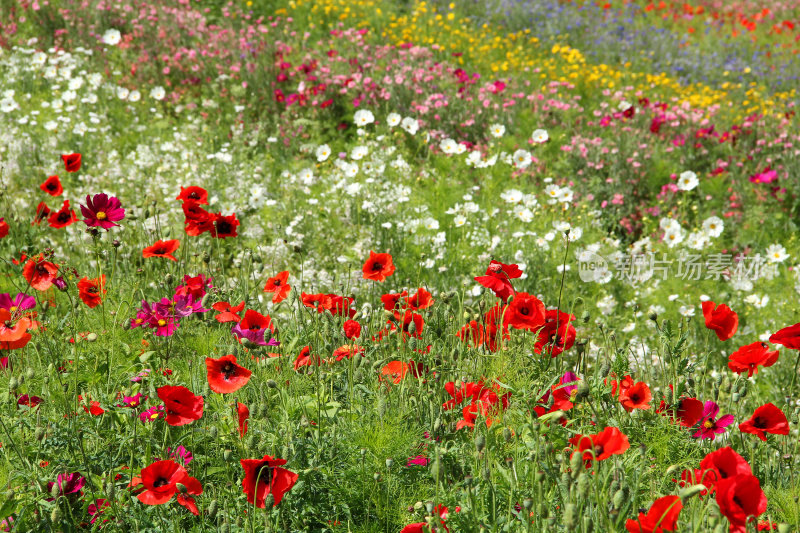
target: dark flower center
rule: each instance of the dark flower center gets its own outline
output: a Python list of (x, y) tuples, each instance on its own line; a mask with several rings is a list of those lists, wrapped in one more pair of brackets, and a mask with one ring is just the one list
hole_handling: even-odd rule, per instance
[(166, 249), (162, 247), (155, 250), (154, 253), (156, 255), (163, 255), (167, 253)]
[(753, 426), (757, 428), (762, 429), (767, 428), (768, 424), (767, 420), (766, 420), (761, 417), (757, 417), (754, 419)]
[(596, 457), (598, 457), (603, 454), (604, 450), (604, 446), (600, 444), (596, 444), (593, 449)]
[(153, 484), (154, 487), (158, 488), (169, 484), (167, 479), (163, 477), (159, 477)]
[(255, 478), (258, 483), (263, 483), (267, 485), (271, 485), (273, 474), (274, 468), (270, 466), (268, 462), (263, 462), (256, 467), (254, 471)]
[(60, 223), (65, 223), (69, 221), (71, 217), (69, 213), (65, 211), (59, 213), (57, 217), (57, 221)]
[(226, 379), (230, 379), (231, 377), (236, 375), (236, 367), (231, 364), (230, 362), (229, 362), (224, 365), (221, 370), (224, 375)]
[(195, 191), (194, 191), (189, 194), (189, 198), (194, 199), (199, 199), (200, 197), (199, 193), (198, 193)]
[(220, 234), (227, 234), (232, 232), (232, 225), (228, 222), (224, 220), (222, 221), (218, 221), (217, 224), (217, 232)]
[(383, 269), (383, 264), (379, 262), (375, 262), (374, 264), (373, 262), (372, 270), (373, 272), (382, 271)]

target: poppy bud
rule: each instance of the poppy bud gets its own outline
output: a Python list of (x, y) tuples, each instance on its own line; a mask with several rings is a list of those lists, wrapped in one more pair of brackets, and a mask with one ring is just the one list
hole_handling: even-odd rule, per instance
[(420, 511), (424, 506), (424, 504), (420, 501), (418, 501), (411, 507), (412, 511)]
[(377, 410), (379, 417), (383, 418), (386, 412), (386, 404), (384, 396), (380, 396), (378, 400)]
[(615, 509), (621, 509), (625, 502), (627, 498), (626, 492), (624, 488), (620, 488), (614, 495), (612, 501), (613, 505)]
[(35, 373), (33, 369), (29, 367), (26, 372), (26, 374), (25, 374), (27, 379), (31, 379), (34, 377)]
[(60, 490), (59, 483), (54, 483), (50, 490), (50, 496), (57, 499), (60, 495)]
[(231, 457), (231, 453), (232, 453), (230, 449), (227, 449), (223, 451), (223, 457), (225, 461), (229, 461)]
[(215, 499), (210, 502), (210, 503), (207, 509), (208, 517), (208, 518), (213, 520), (215, 518), (217, 511), (218, 507), (218, 503), (216, 499)]
[(373, 477), (374, 481), (378, 482), (381, 480), (381, 476), (380, 473), (376, 472), (373, 475)]
[(228, 522), (226, 521), (225, 523), (224, 521), (220, 528), (220, 533), (230, 533), (230, 526)]
[(86, 340), (90, 342), (93, 342), (97, 340), (98, 336), (96, 333), (92, 332), (86, 336)]
[(714, 401), (717, 402), (719, 398), (720, 390), (718, 386), (716, 385), (715, 385), (712, 390), (712, 396)]
[(187, 487), (181, 483), (176, 483), (176, 487), (181, 494), (186, 494), (188, 491)]
[(512, 431), (508, 428), (507, 427), (503, 429), (503, 437), (506, 443), (510, 443), (512, 438)]
[(407, 329), (408, 333), (412, 335), (416, 333), (417, 329), (415, 324), (412, 320), (409, 324)]
[(658, 317), (657, 313), (653, 311), (649, 313), (648, 317), (651, 321), (656, 322), (657, 322)]
[(61, 521), (61, 513), (60, 508), (56, 506), (51, 513), (51, 522), (55, 524)]
[(679, 492), (679, 496), (684, 503), (688, 500), (695, 496), (700, 494), (702, 491), (707, 490), (706, 486), (702, 484), (697, 484), (686, 487)]
[(167, 273), (164, 278), (164, 280), (166, 284), (170, 285), (173, 283), (174, 279), (174, 278), (171, 273)]
[(211, 426), (209, 429), (209, 435), (212, 440), (217, 438), (217, 430), (216, 426)]
[(571, 487), (572, 481), (572, 480), (571, 476), (569, 472), (563, 472), (561, 476), (561, 484), (569, 491)]
[(590, 390), (588, 382), (584, 380), (578, 382), (575, 399), (583, 399), (588, 397), (590, 393)]
[(114, 499), (116, 491), (116, 488), (113, 482), (107, 482), (105, 486), (105, 491), (109, 499)]
[(607, 377), (610, 372), (611, 368), (610, 364), (608, 362), (604, 362), (601, 366), (600, 369), (600, 373), (601, 377)]
[(740, 401), (741, 397), (739, 393), (737, 392), (732, 394), (732, 399), (734, 403), (738, 403)]
[(39, 441), (43, 440), (45, 436), (45, 432), (44, 428), (40, 427), (37, 427), (35, 431), (35, 438), (38, 442)]
[(434, 506), (433, 502), (429, 502), (431, 501), (425, 503), (425, 505), (426, 511), (429, 515), (433, 513), (434, 507)]
[(273, 508), (275, 504), (275, 499), (273, 493), (268, 493), (264, 500), (266, 509), (270, 509)]
[(577, 482), (578, 492), (581, 497), (587, 497), (591, 489), (591, 477), (582, 471), (578, 477)]
[(525, 510), (529, 510), (532, 508), (533, 504), (533, 500), (530, 498), (525, 498), (523, 501), (523, 508), (527, 509)]
[(484, 449), (486, 445), (486, 440), (484, 435), (482, 434), (478, 434), (480, 435), (477, 435), (474, 442), (475, 442), (475, 446), (478, 453), (482, 452)]
[(568, 531), (574, 530), (577, 525), (576, 517), (577, 511), (575, 504), (569, 502), (565, 507), (564, 517), (563, 521), (565, 526)]
[(438, 432), (441, 427), (442, 424), (441, 417), (437, 417), (434, 422), (433, 429), (434, 433)]
[(571, 457), (569, 462), (571, 471), (573, 476), (577, 476), (582, 470), (581, 468), (583, 461), (581, 453), (573, 453)]
[(249, 435), (247, 440), (246, 443), (246, 447), (249, 449), (254, 449), (256, 445), (255, 439), (255, 435)]
[(749, 382), (745, 380), (740, 387), (740, 391), (739, 393), (741, 397), (741, 398), (745, 398), (747, 396), (748, 390), (748, 386)]
[(9, 380), (8, 385), (9, 385), (9, 389), (12, 393), (13, 392), (18, 388), (18, 382), (16, 378), (12, 376)]
[(277, 382), (271, 379), (270, 379), (268, 380), (267, 380), (266, 384), (268, 388), (277, 389)]
[(581, 316), (581, 320), (585, 323), (588, 323), (591, 317), (590, 313), (588, 311), (584, 311)]
[(41, 308), (42, 312), (44, 312), (48, 310), (50, 306), (50, 305), (49, 301), (44, 301), (43, 303), (42, 301)]

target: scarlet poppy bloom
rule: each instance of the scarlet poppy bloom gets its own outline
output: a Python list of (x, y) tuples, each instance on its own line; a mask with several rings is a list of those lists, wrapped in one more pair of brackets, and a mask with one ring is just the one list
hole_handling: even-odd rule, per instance
[(447, 401), (443, 404), (443, 410), (449, 410), (469, 399), (471, 403), (477, 400), (485, 389), (482, 381), (474, 382), (463, 383), (459, 389), (456, 389), (454, 382), (449, 382), (444, 385), (445, 391), (452, 397)]
[(274, 458), (266, 454), (262, 459), (243, 459), (239, 461), (245, 472), (245, 476), (243, 480), (243, 491), (247, 496), (248, 502), (259, 508), (264, 508), (267, 495), (272, 493), (274, 500), (273, 507), (278, 505), (284, 496), (295, 484), (299, 476), (295, 473), (283, 468), (287, 461), (284, 459)]
[(539, 331), (538, 338), (534, 349), (535, 353), (540, 354), (544, 351), (554, 357), (567, 350), (573, 346), (576, 336), (576, 330), (572, 324), (575, 319), (574, 315), (554, 309), (545, 311), (545, 324)]
[(800, 349), (800, 323), (783, 328), (770, 336), (769, 341), (770, 343), (782, 345), (789, 349)]
[(361, 331), (361, 324), (354, 320), (346, 320), (343, 326), (344, 334), (348, 339), (356, 339), (360, 337)]
[(747, 372), (749, 378), (758, 373), (759, 366), (768, 367), (773, 365), (779, 359), (779, 350), (769, 351), (769, 345), (763, 342), (756, 342), (740, 348), (735, 352), (729, 356), (728, 366), (733, 372), (741, 374)]
[(311, 355), (311, 348), (308, 346), (304, 346), (301, 350), (296, 359), (293, 365), (295, 371), (299, 371), (299, 369), (306, 366), (310, 366), (314, 365), (319, 366), (322, 362), (320, 356), (315, 354)]
[(240, 224), (235, 213), (228, 216), (224, 216), (218, 213), (214, 215), (213, 222), (210, 231), (213, 238), (221, 238), (234, 237), (238, 236), (237, 228)]
[(0, 217), (0, 239), (6, 237), (8, 234), (10, 229), (8, 223), (3, 219), (5, 218)]
[(286, 298), (291, 289), (291, 286), (287, 284), (289, 273), (288, 271), (283, 271), (267, 280), (263, 290), (274, 294), (272, 302), (276, 305)]
[(31, 335), (27, 330), (32, 327), (31, 320), (27, 317), (22, 317), (15, 323), (12, 319), (12, 315), (10, 311), (0, 307), (0, 349), (7, 350), (17, 349), (25, 346), (31, 340)]
[(739, 424), (739, 429), (744, 433), (750, 433), (756, 435), (763, 441), (767, 441), (765, 433), (784, 435), (789, 435), (789, 427), (787, 418), (783, 412), (772, 403), (768, 403), (757, 408), (751, 418), (743, 423)]
[(210, 232), (214, 227), (214, 215), (204, 210), (197, 202), (183, 202), (182, 207), (185, 218), (185, 232), (190, 236), (198, 236), (206, 232)]
[(122, 220), (125, 216), (125, 211), (121, 206), (120, 200), (115, 197), (110, 197), (104, 193), (100, 193), (93, 196), (87, 195), (86, 199), (87, 205), (79, 205), (83, 215), (85, 224), (90, 227), (100, 227), (107, 230), (118, 225), (113, 223)]
[(332, 295), (326, 294), (308, 294), (302, 291), (301, 296), (301, 301), (305, 307), (316, 309), (318, 313), (321, 313), (332, 308)]
[(131, 480), (130, 486), (144, 485), (144, 491), (138, 494), (137, 498), (146, 505), (158, 505), (168, 503), (176, 493), (178, 503), (188, 509), (194, 514), (198, 514), (194, 499), (178, 491), (177, 483), (182, 484), (186, 489), (187, 494), (197, 495), (203, 492), (202, 486), (198, 480), (190, 476), (183, 466), (172, 460), (160, 460), (141, 470), (141, 477), (136, 477)]
[(391, 380), (392, 383), (399, 384), (408, 372), (410, 366), (406, 363), (398, 360), (399, 361), (393, 361), (383, 366), (380, 373), (379, 378), (380, 381)]
[(185, 425), (202, 418), (204, 403), (202, 396), (195, 396), (188, 388), (181, 386), (163, 386), (157, 389), (158, 397), (164, 402), (166, 410), (166, 420), (169, 425), (176, 426)]
[(738, 315), (725, 304), (720, 304), (718, 307), (713, 301), (706, 301), (702, 303), (702, 309), (706, 327), (715, 332), (721, 342), (730, 339), (736, 332), (738, 328)]
[(732, 532), (745, 532), (748, 521), (759, 516), (767, 510), (767, 499), (760, 485), (758, 478), (752, 475), (740, 474), (716, 482), (716, 500), (721, 512), (730, 522)]
[(91, 308), (97, 307), (102, 301), (102, 295), (106, 293), (105, 284), (105, 275), (103, 275), (101, 280), (100, 278), (90, 279), (86, 277), (82, 278), (77, 284), (79, 291), (79, 296), (82, 302)]
[(48, 218), (51, 213), (51, 209), (43, 202), (40, 202), (37, 207), (35, 217), (31, 225), (38, 225), (44, 220)]
[(385, 281), (387, 277), (391, 276), (395, 271), (391, 255), (387, 253), (375, 253), (370, 250), (370, 256), (364, 264), (362, 269), (363, 273), (363, 278), (379, 282)]
[(208, 194), (205, 188), (197, 186), (191, 186), (186, 188), (182, 187), (179, 196), (175, 199), (184, 202), (194, 202), (201, 205), (208, 205)]
[(431, 293), (424, 288), (419, 288), (413, 296), (407, 298), (407, 307), (413, 310), (423, 310), (431, 307), (434, 303)]
[(677, 521), (683, 506), (680, 497), (676, 495), (672, 495), (659, 498), (654, 502), (647, 513), (639, 513), (638, 520), (627, 520), (626, 527), (629, 533), (660, 533), (663, 531), (675, 531), (677, 526)]
[[(634, 385), (633, 380), (630, 375), (626, 375), (619, 382), (615, 379), (611, 379), (611, 383), (612, 391), (611, 389), (612, 396), (620, 395), (626, 390)], [(607, 380), (604, 380), (604, 383), (608, 385)]]
[(85, 404), (83, 407), (84, 411), (93, 416), (98, 416), (104, 413), (105, 411), (100, 405), (100, 401), (90, 401), (88, 408)]
[(240, 313), (244, 309), (245, 303), (243, 300), (241, 303), (233, 307), (227, 302), (218, 302), (212, 305), (213, 309), (220, 312), (215, 317), (216, 320), (221, 323), (232, 322), (239, 322), (242, 318), (236, 313)]
[(238, 427), (240, 435), (243, 440), (248, 428), (248, 421), (250, 414), (248, 407), (244, 404), (240, 402), (237, 402), (237, 407)]
[(385, 294), (381, 296), (381, 300), (384, 306), (384, 309), (388, 311), (393, 311), (397, 309), (400, 304), (400, 300), (407, 297), (408, 294), (406, 290), (401, 293), (393, 293)]
[(72, 173), (77, 172), (81, 167), (81, 154), (77, 153), (73, 153), (71, 154), (62, 155), (61, 158), (65, 165), (66, 172)]
[(484, 330), (484, 326), (473, 319), (471, 322), (462, 327), (460, 331), (455, 335), (470, 347), (476, 348), (482, 345), (485, 339)]
[(696, 482), (705, 484), (709, 489), (713, 489), (718, 481), (741, 475), (751, 475), (751, 468), (745, 459), (729, 446), (707, 454), (700, 464), (699, 476), (696, 477)]
[(46, 193), (54, 197), (60, 196), (63, 192), (63, 188), (58, 175), (48, 176), (47, 180), (40, 185), (40, 189)]
[(152, 245), (143, 249), (142, 254), (144, 258), (157, 257), (167, 258), (177, 262), (177, 258), (172, 254), (180, 247), (180, 241), (176, 239), (168, 240), (167, 241), (159, 240)]
[(334, 351), (332, 355), (333, 360), (340, 361), (345, 358), (349, 359), (354, 356), (359, 354), (363, 356), (365, 351), (363, 347), (355, 344), (346, 344), (341, 346)]
[(499, 298), (505, 302), (515, 291), (510, 280), (518, 278), (522, 275), (522, 272), (516, 264), (507, 265), (494, 260), (492, 260), (484, 276), (475, 277), (475, 280), (481, 285), (491, 290)]
[(229, 393), (234, 392), (244, 386), (250, 379), (252, 372), (236, 363), (236, 355), (225, 355), (218, 359), (206, 358), (207, 376), (211, 390), (218, 393)]
[(34, 408), (43, 402), (42, 398), (35, 396), (29, 396), (28, 394), (24, 394), (19, 396), (17, 403), (18, 406), (23, 405), (27, 406), (30, 408)]
[(178, 286), (175, 291), (175, 296), (186, 295), (191, 296), (192, 300), (197, 301), (201, 300), (206, 293), (206, 289), (210, 289), (213, 285), (212, 278), (206, 276), (202, 274), (193, 277), (188, 274), (184, 276), (184, 284)]
[(626, 411), (630, 412), (634, 409), (638, 409), (647, 410), (651, 407), (649, 403), (652, 397), (649, 387), (645, 382), (637, 382), (636, 384), (628, 388), (621, 394), (620, 393), (619, 401)]
[(629, 447), (628, 437), (615, 427), (608, 427), (599, 433), (590, 435), (575, 435), (569, 441), (575, 449), (575, 453), (582, 453), (582, 457), (585, 463), (586, 468), (590, 468), (593, 460), (601, 461), (608, 458), (612, 455), (623, 454)]
[(37, 290), (42, 291), (49, 289), (56, 279), (58, 271), (58, 265), (45, 260), (43, 255), (41, 254), (34, 259), (29, 259), (23, 268), (23, 275), (28, 282), (30, 286)]
[(51, 213), (48, 218), (48, 222), (49, 226), (58, 229), (71, 225), (79, 220), (74, 210), (70, 209), (70, 204), (69, 200), (65, 200), (60, 210)]
[(662, 399), (661, 404), (656, 412), (670, 416), (677, 420), (681, 426), (688, 427), (694, 426), (702, 417), (704, 406), (703, 402), (695, 398), (681, 398), (676, 405), (667, 408)]
[(527, 293), (519, 292), (515, 296), (507, 308), (504, 319), (506, 325), (516, 329), (524, 329), (535, 332), (541, 328), (545, 322), (545, 306), (539, 299)]

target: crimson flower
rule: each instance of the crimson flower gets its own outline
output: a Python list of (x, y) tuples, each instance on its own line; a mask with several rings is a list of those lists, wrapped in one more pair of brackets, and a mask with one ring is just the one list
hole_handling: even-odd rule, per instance
[(349, 339), (356, 339), (360, 337), (362, 327), (360, 323), (354, 320), (348, 319), (343, 325), (343, 329), (345, 337)]
[(593, 460), (601, 461), (615, 455), (622, 455), (629, 447), (628, 437), (615, 427), (608, 427), (599, 433), (588, 435), (575, 435), (569, 441), (575, 449), (575, 453), (581, 453), (585, 464), (586, 468), (590, 468)]
[(30, 286), (39, 291), (45, 291), (53, 284), (57, 276), (59, 266), (51, 262), (45, 260), (43, 255), (39, 254), (36, 258), (29, 259), (23, 268), (23, 275), (28, 282)]
[(49, 226), (58, 229), (66, 227), (78, 221), (79, 220), (74, 210), (70, 208), (70, 204), (69, 200), (65, 200), (61, 208), (57, 211), (51, 213), (48, 218), (48, 222)]
[(113, 223), (122, 220), (125, 216), (125, 211), (121, 206), (120, 201), (115, 197), (110, 197), (104, 193), (100, 193), (93, 196), (87, 195), (86, 199), (87, 205), (80, 205), (81, 211), (84, 217), (84, 221), (88, 227), (100, 227), (107, 230), (118, 225)]
[(634, 409), (638, 409), (647, 410), (651, 407), (649, 403), (652, 397), (649, 387), (645, 382), (637, 382), (636, 384), (624, 390), (619, 397), (619, 401), (626, 411), (630, 412)]
[(274, 458), (266, 454), (262, 459), (243, 459), (239, 461), (245, 472), (245, 476), (243, 480), (243, 491), (247, 496), (248, 502), (259, 508), (264, 508), (267, 495), (272, 493), (274, 500), (273, 507), (278, 505), (286, 494), (295, 484), (299, 476), (295, 473), (283, 468), (287, 461), (284, 459)]
[(736, 332), (738, 328), (738, 315), (725, 304), (720, 304), (718, 307), (713, 301), (706, 301), (702, 303), (702, 309), (706, 327), (715, 332), (720, 341), (725, 341), (731, 338)]
[(183, 202), (194, 202), (201, 205), (208, 205), (208, 192), (204, 188), (197, 186), (190, 186), (185, 188), (181, 186), (181, 191), (176, 200), (180, 200)]
[(102, 295), (106, 293), (105, 284), (105, 275), (103, 275), (101, 280), (100, 278), (90, 279), (84, 276), (77, 284), (80, 299), (90, 308), (94, 308), (101, 304), (102, 300)]
[(575, 319), (574, 315), (560, 311), (556, 309), (546, 310), (544, 326), (539, 331), (538, 337), (534, 349), (535, 353), (540, 354), (544, 351), (546, 353), (550, 353), (551, 357), (555, 357), (573, 346), (577, 333), (575, 327), (571, 324)]
[(518, 278), (522, 275), (522, 272), (516, 264), (507, 265), (494, 260), (492, 260), (484, 276), (475, 277), (475, 280), (481, 285), (491, 290), (498, 297), (505, 302), (515, 291), (510, 280)]
[(721, 512), (730, 522), (730, 531), (734, 533), (745, 533), (747, 529), (747, 523), (765, 512), (767, 508), (767, 499), (760, 485), (758, 478), (750, 474), (741, 474), (718, 481), (716, 485), (716, 500)]
[(695, 482), (702, 483), (711, 490), (713, 491), (717, 482), (726, 479), (739, 475), (749, 475), (752, 473), (751, 468), (747, 461), (729, 446), (728, 446), (712, 452), (708, 453), (704, 459), (700, 462), (700, 470)]
[(273, 293), (273, 297), (272, 301), (274, 304), (278, 304), (286, 298), (292, 287), (287, 283), (289, 274), (289, 271), (283, 271), (272, 277), (267, 280), (265, 285), (263, 291)]
[(638, 520), (627, 520), (626, 527), (629, 533), (660, 533), (664, 531), (676, 531), (678, 517), (683, 507), (680, 497), (675, 495), (658, 498), (652, 505), (647, 513), (639, 513)]
[[(178, 503), (191, 511), (195, 515), (199, 514), (193, 498), (187, 494), (202, 494), (203, 490), (202, 486), (198, 480), (190, 476), (184, 467), (172, 460), (160, 460), (141, 470), (141, 477), (136, 477), (131, 480), (130, 486), (144, 485), (144, 491), (138, 494), (137, 498), (146, 505), (161, 505), (169, 502), (176, 493)], [(178, 482), (186, 488), (187, 495), (180, 493), (177, 486)]]
[(224, 216), (218, 213), (214, 215), (213, 222), (210, 229), (212, 237), (219, 238), (235, 237), (238, 236), (237, 229), (240, 223), (235, 214)]
[(47, 180), (40, 185), (40, 189), (46, 193), (54, 197), (60, 196), (63, 192), (63, 188), (58, 175), (48, 176)]
[(774, 344), (779, 344), (789, 349), (800, 349), (800, 323), (783, 328), (770, 336), (769, 341)]
[(274, 331), (275, 327), (269, 315), (263, 315), (252, 309), (248, 309), (241, 321), (233, 325), (231, 332), (239, 339), (246, 339), (255, 344), (263, 346), (269, 345), (265, 338), (265, 334), (267, 330)]
[(154, 257), (160, 257), (169, 259), (177, 262), (177, 258), (172, 254), (177, 250), (180, 245), (180, 241), (178, 239), (166, 240), (168, 241), (160, 240), (156, 241), (153, 245), (144, 248), (141, 255), (145, 258)]
[(362, 269), (363, 273), (363, 278), (379, 282), (385, 281), (387, 277), (393, 275), (396, 269), (393, 263), (393, 259), (391, 255), (387, 253), (375, 253), (370, 250), (370, 256), (364, 264)]
[(758, 373), (759, 366), (768, 367), (772, 366), (779, 359), (779, 350), (769, 351), (769, 345), (763, 342), (756, 342), (740, 348), (735, 352), (729, 356), (728, 366), (733, 372), (741, 374), (747, 372), (749, 378)]
[(176, 426), (185, 425), (202, 418), (204, 403), (202, 396), (195, 396), (188, 388), (181, 386), (163, 386), (157, 389), (158, 397), (164, 402), (166, 410), (166, 420), (169, 425)]
[(0, 217), (0, 239), (1, 239), (7, 236), (10, 228), (8, 224), (4, 219), (5, 218)]
[(239, 304), (233, 307), (227, 302), (218, 302), (212, 305), (213, 309), (219, 312), (215, 317), (216, 320), (221, 323), (232, 322), (239, 322), (243, 318), (236, 313), (241, 313), (245, 306), (245, 302), (243, 301)]
[(240, 436), (243, 439), (247, 431), (248, 427), (247, 419), (248, 421), (250, 414), (248, 407), (244, 404), (240, 402), (237, 402), (237, 406), (238, 428)]
[(70, 173), (77, 172), (81, 167), (81, 153), (73, 153), (60, 156), (63, 162), (64, 162), (66, 171)]
[(768, 403), (757, 408), (751, 418), (739, 425), (739, 429), (744, 433), (750, 433), (759, 437), (763, 441), (767, 441), (765, 433), (785, 435), (789, 435), (789, 427), (787, 418), (783, 412), (772, 403)]
[(206, 358), (207, 376), (211, 390), (218, 393), (232, 393), (244, 386), (250, 379), (252, 372), (236, 363), (236, 355), (225, 355), (218, 359)]
[(505, 325), (509, 326), (516, 329), (523, 329), (535, 332), (544, 326), (545, 320), (545, 306), (539, 299), (532, 295), (522, 292), (515, 294), (513, 299), (507, 308), (504, 318)]

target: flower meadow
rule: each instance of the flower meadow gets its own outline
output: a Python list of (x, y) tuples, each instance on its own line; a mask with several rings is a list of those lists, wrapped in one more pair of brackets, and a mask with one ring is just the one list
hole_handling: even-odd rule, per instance
[(785, 532), (800, 531), (800, 243), (798, 239), (800, 136), (795, 115), (800, 6), (792, 2), (732, 1), (384, 2), (378, 1), (0, 0), (0, 531), (447, 532)]

